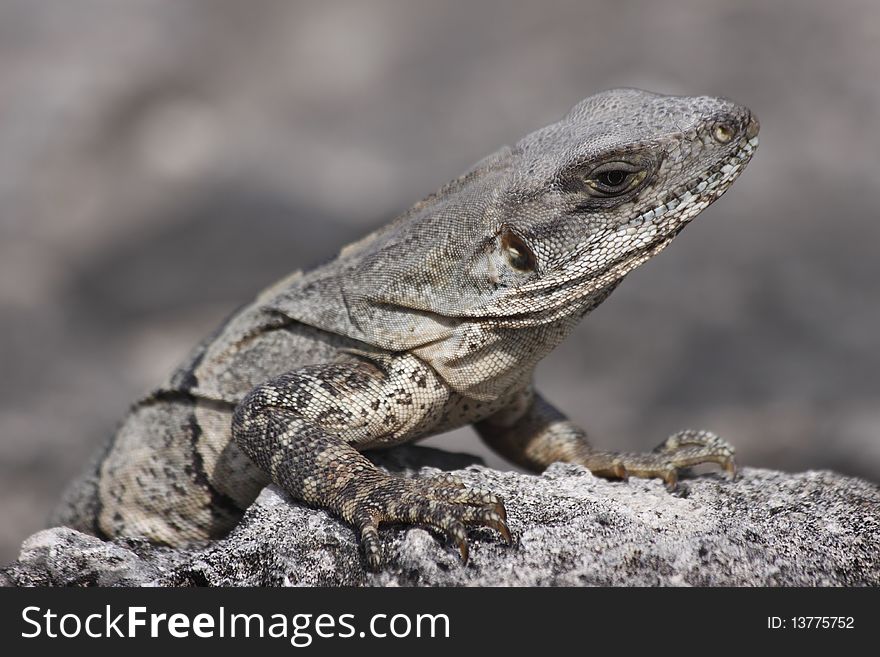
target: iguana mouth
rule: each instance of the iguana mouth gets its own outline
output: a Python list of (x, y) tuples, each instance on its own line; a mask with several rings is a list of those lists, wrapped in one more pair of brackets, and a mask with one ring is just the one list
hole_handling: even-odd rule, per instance
[(695, 181), (685, 185), (682, 193), (676, 195), (669, 201), (639, 215), (625, 225), (639, 227), (647, 222), (658, 226), (658, 220), (666, 218), (670, 212), (674, 212), (673, 221), (689, 222), (726, 191), (752, 157), (758, 145), (758, 136), (742, 141), (739, 148), (731, 155)]
[(597, 275), (601, 276), (627, 260), (635, 260), (645, 252), (649, 252), (652, 256), (658, 253), (692, 220), (722, 195), (731, 186), (753, 155), (758, 145), (758, 136), (744, 140), (735, 152), (694, 181), (683, 186), (684, 190), (665, 203), (640, 214), (624, 226), (629, 235), (637, 236), (642, 232), (651, 233), (650, 237), (656, 235), (656, 239), (650, 239), (643, 248), (626, 255), (611, 263)]

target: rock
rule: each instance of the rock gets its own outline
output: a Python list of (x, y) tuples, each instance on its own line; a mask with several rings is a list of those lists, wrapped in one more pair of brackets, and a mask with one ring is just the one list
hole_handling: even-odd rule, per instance
[(42, 530), (31, 536), (23, 543), (18, 562), (6, 573), (17, 585), (30, 586), (49, 586), (53, 585), (86, 586), (139, 585), (157, 578), (157, 570), (149, 561), (140, 558), (125, 547), (64, 527)]
[(507, 545), (491, 529), (470, 531), (470, 563), (463, 567), (456, 549), (431, 532), (417, 527), (388, 527), (383, 530), (385, 566), (379, 574), (366, 572), (353, 530), (329, 514), (294, 503), (276, 487), (268, 486), (250, 508), (239, 526), (225, 539), (181, 549), (157, 548), (138, 541), (105, 542), (67, 528), (44, 529), (24, 542), (19, 560), (0, 572), (0, 582), (21, 585), (289, 585), (319, 586), (358, 585), (396, 586), (477, 585), (650, 585), (741, 586), (745, 585), (828, 586), (880, 585), (880, 489), (872, 483), (821, 470), (795, 474), (747, 468), (734, 483), (715, 473), (683, 480), (676, 494), (670, 494), (659, 480), (606, 481), (573, 464), (554, 464), (541, 476), (494, 470), (472, 464), (473, 458), (408, 446), (388, 453), (380, 462), (407, 475), (436, 473), (426, 462), (453, 468), (468, 485), (492, 490), (505, 498), (514, 545)]

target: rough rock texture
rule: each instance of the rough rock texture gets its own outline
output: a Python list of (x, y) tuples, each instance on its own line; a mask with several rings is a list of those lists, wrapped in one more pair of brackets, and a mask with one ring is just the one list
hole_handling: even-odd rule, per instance
[[(105, 542), (66, 528), (45, 529), (25, 541), (18, 561), (0, 572), (0, 583), (23, 585), (575, 585), (880, 585), (880, 489), (874, 484), (825, 471), (793, 474), (747, 468), (735, 483), (712, 473), (684, 480), (677, 495), (668, 493), (660, 481), (609, 482), (595, 477), (579, 466), (556, 464), (540, 476), (498, 471), (474, 464), (470, 457), (410, 446), (380, 457), (384, 466), (410, 475), (427, 462), (445, 469), (454, 468), (468, 484), (497, 491), (506, 501), (514, 543), (509, 547), (489, 530), (471, 531), (471, 563), (462, 567), (456, 550), (423, 529), (388, 528), (383, 531), (386, 566), (381, 573), (366, 573), (353, 531), (327, 513), (293, 504), (275, 487), (265, 489), (236, 530), (225, 539), (185, 550), (157, 548), (133, 541)], [(436, 470), (422, 467), (423, 475)]]

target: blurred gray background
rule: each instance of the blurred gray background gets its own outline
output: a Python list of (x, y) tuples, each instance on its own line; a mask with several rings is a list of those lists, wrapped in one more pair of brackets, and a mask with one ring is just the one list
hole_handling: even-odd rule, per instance
[[(739, 1), (341, 2), (2, 0), (0, 4), (0, 529), (0, 563), (14, 559), (20, 540), (40, 527), (63, 486), (109, 433), (134, 398), (148, 390), (222, 317), (276, 277), (330, 257), (342, 245), (386, 221), (496, 148), (562, 115), (579, 99), (603, 88), (632, 85), (669, 93), (727, 95), (753, 108), (762, 121), (762, 147), (741, 180), (658, 258), (633, 274), (538, 371), (541, 388), (606, 447), (646, 450), (680, 427), (712, 428), (737, 444), (742, 464), (790, 470), (827, 468), (880, 481), (880, 50), (880, 2)], [(430, 442), (486, 455), (470, 429)]]

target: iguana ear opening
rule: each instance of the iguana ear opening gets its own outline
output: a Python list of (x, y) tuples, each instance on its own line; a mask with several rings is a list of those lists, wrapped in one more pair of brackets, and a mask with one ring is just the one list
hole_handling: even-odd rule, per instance
[(537, 267), (537, 262), (536, 257), (533, 251), (523, 238), (516, 233), (508, 226), (503, 226), (500, 236), (500, 242), (508, 263), (514, 269), (521, 272), (533, 272)]

